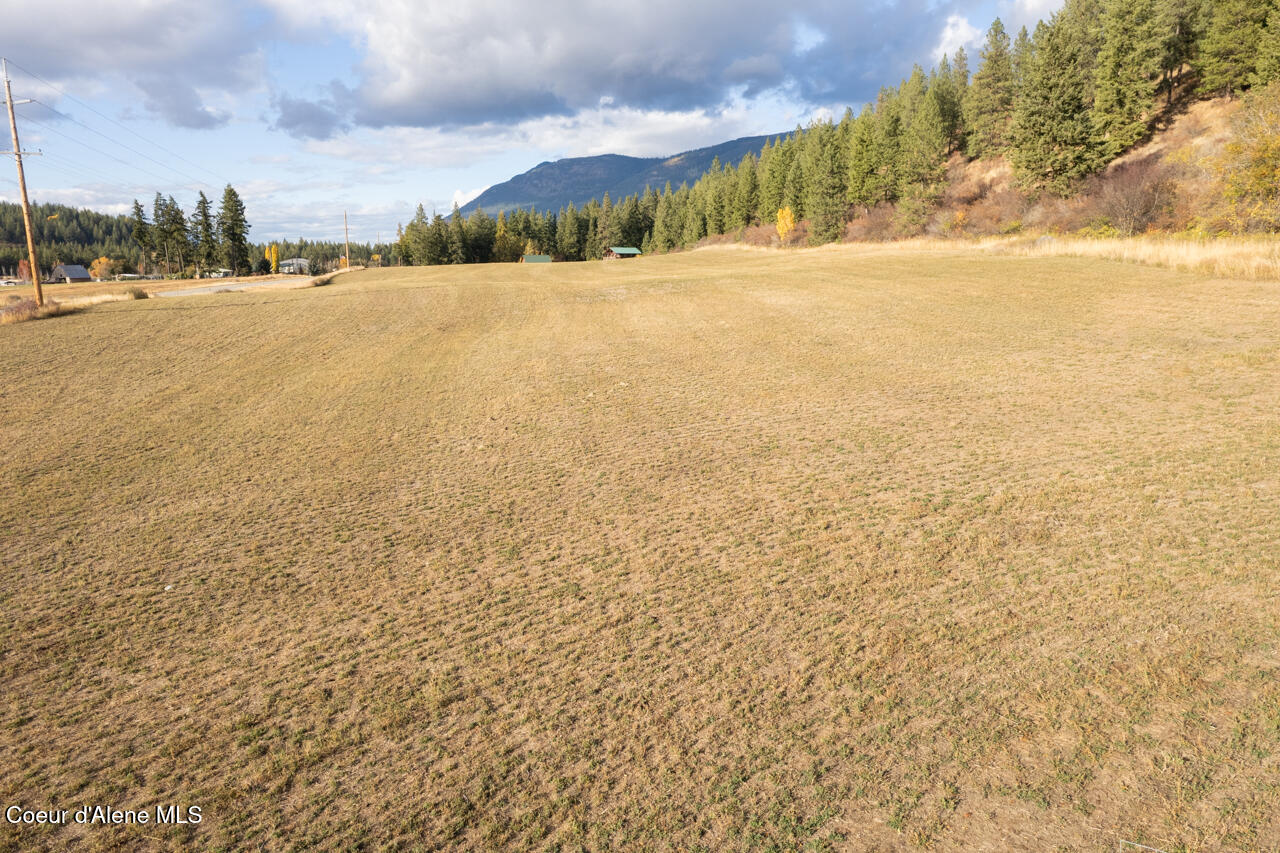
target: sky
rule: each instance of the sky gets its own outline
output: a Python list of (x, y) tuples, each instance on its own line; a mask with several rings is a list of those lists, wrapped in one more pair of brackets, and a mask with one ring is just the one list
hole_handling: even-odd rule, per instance
[[(786, 4), (756, 0), (654, 0), (631, 4), (562, 0), (525, 3), (503, 0), (279, 0), (0, 0), (0, 54), (8, 59), (15, 100), (34, 99), (16, 107), (22, 149), (43, 154), (24, 159), (31, 199), (124, 214), (161, 191), (190, 211), (201, 190), (216, 203), (228, 182), (243, 196), (254, 242), (282, 239), (340, 239), (347, 210), (353, 241), (391, 240), (419, 205), (442, 212), (543, 161), (607, 153), (658, 157), (743, 136), (782, 132), (872, 100), (878, 90), (964, 46), (975, 70), (986, 29), (998, 15), (1011, 34), (1054, 12), (1062, 0), (795, 0)], [(12, 163), (0, 167), (0, 201), (19, 199)]]

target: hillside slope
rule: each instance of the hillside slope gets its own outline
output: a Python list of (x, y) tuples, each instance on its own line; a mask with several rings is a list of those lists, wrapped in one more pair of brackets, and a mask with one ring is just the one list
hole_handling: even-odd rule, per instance
[(668, 181), (676, 188), (683, 182), (693, 183), (718, 159), (723, 163), (737, 163), (746, 153), (758, 153), (771, 135), (739, 138), (712, 146), (683, 152), (664, 158), (641, 158), (612, 154), (564, 159), (553, 162), (544, 162), (524, 173), (491, 187), (461, 209), (465, 215), (481, 207), (489, 214), (518, 208), (555, 211), (571, 203), (581, 205), (593, 198), (600, 199), (607, 191), (614, 200), (645, 191), (646, 185), (660, 191)]

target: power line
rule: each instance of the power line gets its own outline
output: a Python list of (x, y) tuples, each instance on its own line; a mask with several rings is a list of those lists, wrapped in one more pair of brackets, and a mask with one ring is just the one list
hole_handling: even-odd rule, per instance
[(134, 169), (166, 183), (172, 179), (157, 174), (141, 167), (123, 160), (84, 142), (49, 125), (29, 117), (24, 119), (32, 124), (42, 127), (49, 131), (65, 138), (93, 152), (123, 165)]
[(15, 63), (10, 64), (72, 101), (80, 105), (96, 115), (144, 141), (156, 148), (195, 168), (199, 169), (227, 184), (233, 183), (231, 180), (205, 167), (190, 161), (173, 151), (149, 139), (136, 131), (100, 112), (88, 104), (75, 97), (31, 71)]
[(111, 137), (39, 100), (33, 101), (40, 104), (54, 113), (69, 121), (70, 121), (135, 154), (196, 183), (207, 187), (211, 190), (216, 191), (215, 187), (207, 182), (157, 160)]
[(12, 154), (15, 159), (28, 254), (28, 260), (35, 300), (37, 307), (42, 306), (44, 301), (41, 283), (41, 272), (38, 262), (34, 239), (34, 232), (22, 161), (23, 153), (19, 139), (14, 108), (15, 102), (12, 93), (6, 60), (0, 57), (0, 69), (3, 75), (5, 102), (11, 132), (12, 146)]

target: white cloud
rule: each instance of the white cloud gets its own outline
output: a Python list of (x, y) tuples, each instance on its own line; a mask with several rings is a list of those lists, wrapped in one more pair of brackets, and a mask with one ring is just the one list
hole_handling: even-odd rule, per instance
[(462, 207), (482, 193), (490, 187), (485, 186), (465, 191), (459, 189), (455, 190), (452, 197), (452, 203)]
[(798, 55), (806, 54), (826, 41), (827, 37), (825, 33), (810, 23), (802, 19), (797, 19), (793, 26), (793, 51)]
[(1015, 36), (1021, 27), (1026, 26), (1029, 31), (1033, 31), (1036, 23), (1041, 20), (1047, 20), (1054, 13), (1062, 7), (1064, 0), (1004, 0), (1001, 5), (1001, 16), (1007, 30), (1011, 37)]
[[(860, 102), (910, 72), (937, 45), (946, 17), (969, 26), (959, 12), (977, 6), (977, 0), (902, 0), (849, 4), (810, 0), (788, 6), (762, 0), (657, 0), (631, 5), (595, 0), (544, 0), (535, 6), (508, 0), (418, 0), (264, 0), (291, 29), (342, 33), (364, 52), (357, 79), (334, 104), (346, 117), (363, 126), (470, 127), (490, 122), (511, 124), (538, 117), (571, 116), (605, 103), (667, 113), (718, 108), (739, 88), (753, 96), (780, 89), (805, 102)], [(971, 28), (954, 31), (950, 38), (969, 38)]]
[(969, 22), (967, 18), (957, 14), (952, 14), (948, 18), (942, 32), (938, 43), (933, 52), (933, 58), (936, 63), (944, 57), (951, 57), (959, 48), (964, 47), (970, 52), (981, 40), (983, 33)]
[(648, 110), (631, 107), (603, 106), (581, 110), (570, 116), (555, 115), (528, 119), (509, 125), (490, 123), (450, 129), (383, 128), (358, 130), (333, 139), (308, 141), (307, 152), (363, 164), (370, 174), (393, 173), (404, 167), (459, 168), (526, 149), (532, 157), (575, 157), (611, 153), (645, 157), (664, 156), (742, 136), (784, 132), (813, 118), (833, 115), (827, 106), (799, 112), (778, 95), (751, 99), (738, 96), (722, 109)]
[[(138, 94), (133, 99), (174, 125), (192, 128), (213, 128), (226, 124), (230, 115), (207, 105), (207, 95), (223, 91), (243, 92), (256, 86), (265, 73), (265, 59), (236, 2), (208, 3), (191, 0), (151, 0), (135, 3), (104, 3), (97, 0), (18, 0), (16, 10), (5, 9), (5, 54), (23, 70), (73, 88), (81, 98), (118, 91), (121, 78), (128, 81)], [(30, 95), (57, 104), (58, 92), (30, 77), (23, 82)]]

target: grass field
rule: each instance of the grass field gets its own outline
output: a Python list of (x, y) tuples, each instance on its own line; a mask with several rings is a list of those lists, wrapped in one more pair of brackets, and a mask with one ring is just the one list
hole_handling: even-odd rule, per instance
[(791, 253), (712, 250), (619, 263), (384, 270), (350, 274), (323, 288), (111, 303), (71, 316), (0, 327), (0, 553), (4, 560), (0, 804), (35, 808), (200, 806), (199, 826), (0, 827), (0, 849), (196, 848), (475, 850), (1116, 850), (1126, 839), (1170, 851), (1280, 849), (1280, 286), (1091, 259), (842, 248)]

